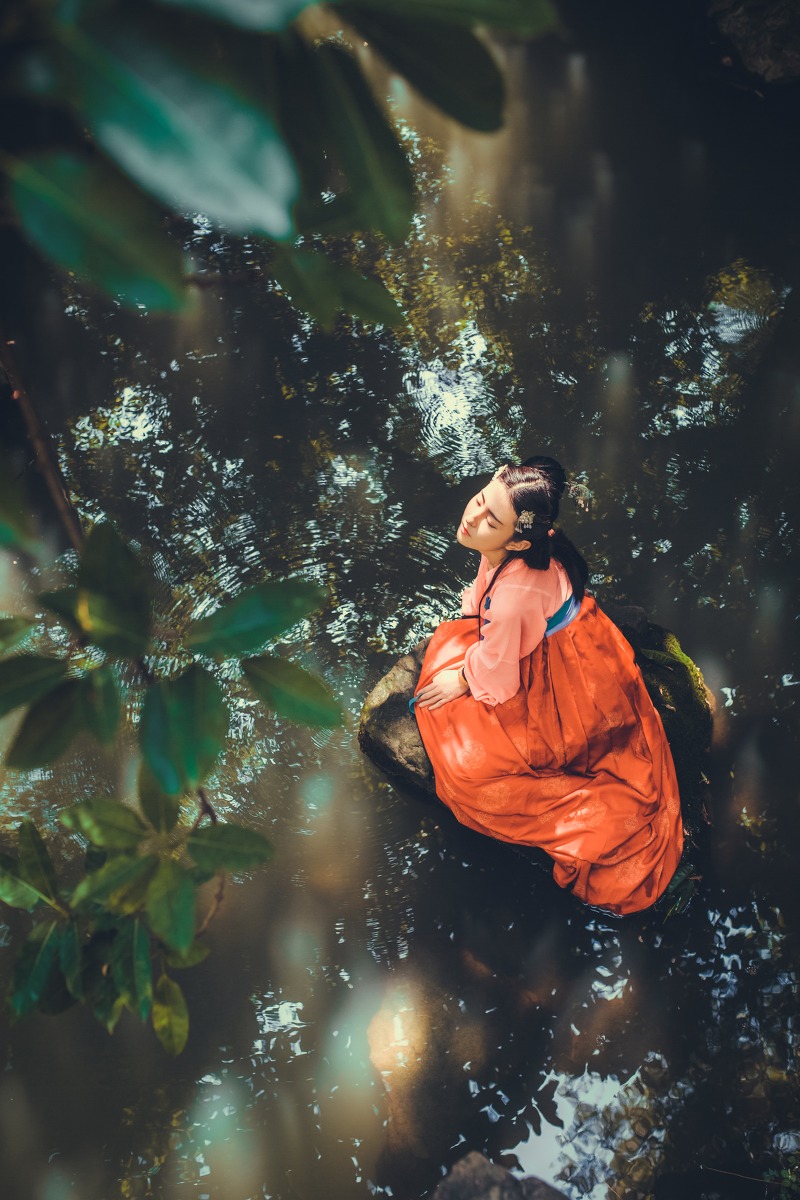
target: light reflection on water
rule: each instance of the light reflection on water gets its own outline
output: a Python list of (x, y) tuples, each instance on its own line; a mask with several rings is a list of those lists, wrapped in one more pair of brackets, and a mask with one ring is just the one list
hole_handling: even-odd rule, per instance
[[(602, 267), (626, 181), (603, 147), (586, 154), (588, 195), (554, 204), (573, 156), (590, 136), (585, 113), (594, 82), (583, 55), (571, 53), (542, 103), (530, 157), (509, 190), (469, 173), (464, 145), (406, 251), (393, 250), (384, 268), (406, 299), (411, 330), (353, 338), (348, 325), (324, 337), (263, 284), (204, 293), (194, 313), (169, 328), (79, 300), (68, 317), (92, 356), (102, 347), (109, 375), (91, 410), (63, 431), (63, 459), (87, 517), (106, 513), (154, 559), (166, 627), (176, 628), (267, 574), (302, 574), (330, 588), (331, 605), (285, 635), (290, 653), (325, 675), (351, 715), (350, 727), (330, 734), (286, 727), (244, 694), (233, 669), (219, 672), (235, 713), (226, 755), (211, 784), (220, 813), (260, 827), (277, 848), (269, 869), (231, 887), (210, 932), (212, 957), (184, 977), (194, 1028), (185, 1056), (167, 1064), (147, 1033), (124, 1021), (112, 1042), (80, 1012), (14, 1029), (0, 1099), (4, 1164), (24, 1200), (289, 1197), (426, 1194), (449, 1165), (470, 1148), (564, 1186), (571, 1196), (648, 1195), (661, 1173), (750, 1162), (755, 1175), (797, 1136), (797, 1011), (794, 774), (789, 709), (792, 548), (796, 533), (787, 410), (799, 377), (794, 359), (778, 381), (763, 369), (788, 290), (768, 269), (739, 258), (686, 276), (678, 296), (664, 264), (621, 332), (615, 305), (630, 301), (627, 279), (613, 291)], [(598, 595), (640, 603), (677, 631), (721, 699), (711, 766), (715, 826), (703, 857), (701, 891), (687, 917), (608, 920), (575, 905), (523, 860), (475, 836), (426, 803), (396, 790), (359, 756), (353, 733), (362, 697), (396, 656), (455, 608), (471, 567), (451, 537), (472, 477), (538, 448), (554, 450), (588, 485), (589, 507), (564, 506), (564, 525), (587, 550)], [(2, 780), (3, 826), (35, 813), (67, 857), (56, 817), (65, 800), (108, 791), (131, 773), (98, 755), (78, 755), (53, 772)], [(697, 197), (713, 171), (701, 143), (683, 138), (674, 149), (683, 185)], [(474, 161), (512, 171), (509, 135), (492, 161), (488, 142)], [(419, 138), (418, 172), (437, 176), (435, 150)], [(549, 211), (551, 245), (523, 224)], [(212, 239), (198, 227), (192, 250), (202, 266)], [(258, 264), (259, 247), (222, 251), (235, 270), (237, 253)], [(641, 256), (649, 250), (647, 225), (629, 233)]]

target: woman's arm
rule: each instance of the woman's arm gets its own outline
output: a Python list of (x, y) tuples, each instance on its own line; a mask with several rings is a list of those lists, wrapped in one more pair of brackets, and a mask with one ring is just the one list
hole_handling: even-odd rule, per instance
[(503, 588), (499, 584), (481, 628), (482, 639), (468, 649), (465, 656), (464, 673), (473, 697), (491, 706), (504, 702), (514, 696), (520, 687), (520, 664), (524, 632), (527, 652), (543, 638), (546, 627), (542, 598), (529, 588), (516, 586), (510, 579)]
[(415, 695), (416, 705), (433, 709), (440, 707), (445, 704), (466, 694), (470, 690), (463, 668), (459, 669), (448, 669), (438, 672), (427, 686)]

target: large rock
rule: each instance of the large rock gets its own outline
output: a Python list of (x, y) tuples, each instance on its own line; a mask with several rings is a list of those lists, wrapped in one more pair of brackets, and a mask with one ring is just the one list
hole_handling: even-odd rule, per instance
[(533, 1177), (516, 1178), (503, 1168), (493, 1164), (482, 1155), (474, 1151), (454, 1165), (449, 1175), (438, 1185), (430, 1200), (563, 1200), (564, 1194), (540, 1180)]
[[(698, 668), (683, 652), (675, 634), (648, 621), (645, 611), (635, 606), (617, 607), (603, 606), (635, 650), (651, 698), (662, 719), (675, 764), (684, 810), (684, 819), (691, 837), (701, 820), (702, 760), (710, 745), (712, 725), (712, 700)], [(362, 709), (358, 736), (362, 750), (385, 772), (430, 795), (435, 795), (433, 772), (408, 703), (415, 689), (427, 643), (422, 641), (396, 663), (369, 694)]]
[(720, 31), (732, 44), (745, 68), (768, 83), (786, 83), (800, 78), (800, 7), (797, 0), (711, 0), (710, 11), (715, 17)]

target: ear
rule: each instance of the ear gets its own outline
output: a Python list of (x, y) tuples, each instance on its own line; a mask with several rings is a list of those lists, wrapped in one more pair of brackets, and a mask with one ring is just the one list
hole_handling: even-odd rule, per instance
[(505, 548), (511, 551), (520, 552), (527, 551), (532, 545), (531, 541), (527, 539), (520, 539), (507, 542)]

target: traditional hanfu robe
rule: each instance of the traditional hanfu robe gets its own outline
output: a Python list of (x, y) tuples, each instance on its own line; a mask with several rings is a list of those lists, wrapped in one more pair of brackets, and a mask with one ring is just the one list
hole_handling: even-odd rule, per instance
[(680, 859), (683, 837), (678, 787), (669, 746), (628, 642), (590, 596), (575, 602), (565, 570), (553, 560), (547, 571), (532, 570), (518, 557), (503, 566), (486, 596), (495, 574), (483, 557), (476, 581), (464, 594), (462, 611), (477, 616), (441, 623), (428, 646), (417, 692), (441, 670), (463, 667), (471, 692), (437, 708), (414, 706), (418, 725), (435, 773), (437, 795), (464, 825), (499, 840), (543, 848), (554, 861), (554, 880), (584, 901), (619, 914), (638, 911), (652, 905), (666, 888)]

